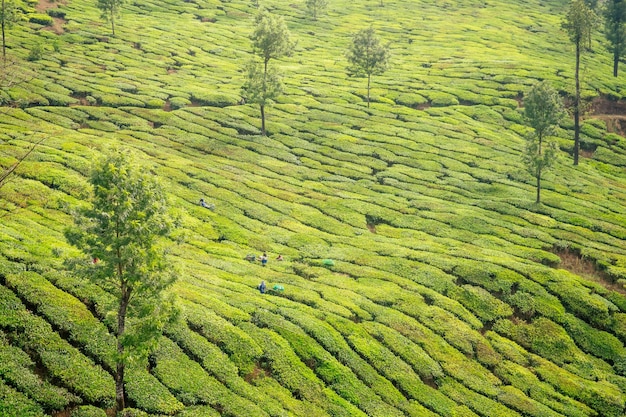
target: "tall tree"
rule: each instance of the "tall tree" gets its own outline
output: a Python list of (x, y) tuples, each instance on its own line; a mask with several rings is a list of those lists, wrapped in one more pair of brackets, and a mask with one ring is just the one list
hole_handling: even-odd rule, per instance
[(112, 35), (115, 36), (115, 18), (119, 16), (120, 10), (125, 0), (96, 0), (96, 4), (97, 8), (101, 11), (101, 17), (103, 20), (111, 23)]
[(547, 137), (552, 133), (554, 128), (558, 123), (563, 114), (563, 105), (561, 99), (556, 91), (548, 84), (544, 82), (535, 85), (526, 96), (524, 100), (524, 116), (527, 123), (533, 130), (532, 134), (528, 134), (527, 141), (526, 152), (524, 156), (524, 160), (530, 173), (536, 178), (536, 202), (540, 204), (541, 179), (543, 171), (550, 167), (555, 160), (557, 147), (555, 141), (547, 141)]
[(596, 21), (596, 16), (592, 9), (588, 6), (584, 0), (573, 0), (562, 23), (562, 28), (567, 31), (570, 39), (575, 44), (575, 91), (574, 114), (574, 165), (578, 165), (580, 144), (580, 116), (581, 110), (580, 87), (580, 58), (583, 47), (584, 49), (583, 40), (588, 39)]
[(369, 28), (363, 29), (356, 34), (353, 38), (346, 55), (350, 65), (347, 69), (350, 76), (362, 77), (367, 76), (367, 106), (370, 107), (370, 88), (372, 75), (379, 75), (385, 72), (388, 68), (390, 55), (389, 49), (389, 45), (382, 45), (380, 39), (375, 33), (374, 27), (370, 26)]
[(247, 79), (242, 87), (242, 94), (247, 101), (260, 105), (262, 127), (262, 135), (266, 135), (265, 122), (265, 106), (273, 101), (276, 97), (282, 93), (282, 79), (278, 72), (268, 68), (270, 60), (290, 55), (295, 47), (295, 42), (291, 40), (291, 35), (282, 17), (273, 15), (268, 10), (260, 10), (255, 19), (255, 28), (250, 37), (252, 41), (253, 52), (261, 58), (263, 63), (263, 71), (259, 69), (257, 64), (251, 61), (246, 68)]
[(282, 76), (272, 67), (266, 68), (265, 72), (262, 68), (260, 64), (252, 60), (248, 65), (246, 69), (247, 77), (241, 89), (243, 98), (249, 103), (257, 104), (260, 106), (261, 122), (261, 132), (264, 137), (266, 135), (265, 118), (265, 107), (273, 102), (283, 91)]
[(140, 167), (125, 152), (117, 151), (97, 163), (90, 179), (93, 189), (91, 207), (81, 210), (76, 217), (76, 225), (65, 232), (67, 240), (95, 260), (90, 276), (96, 283), (114, 295), (117, 304), (112, 307), (117, 318), (115, 335), (117, 344), (115, 383), (117, 410), (121, 411), (125, 408), (124, 377), (126, 363), (133, 356), (145, 352), (158, 336), (172, 304), (164, 299), (164, 292), (176, 280), (159, 239), (168, 235), (172, 229), (173, 223), (167, 213), (166, 197), (162, 189), (153, 177), (140, 171)]
[(313, 19), (313, 20), (317, 20), (317, 18), (318, 14), (327, 8), (328, 4), (328, 0), (306, 0), (306, 6), (308, 10), (309, 13)]
[(620, 58), (626, 53), (626, 1), (622, 0), (607, 0), (605, 7), (603, 11), (604, 19), (605, 36), (608, 42), (608, 50), (613, 54), (613, 75), (617, 78)]
[(254, 53), (262, 58), (264, 65), (264, 72), (267, 73), (268, 62), (272, 59), (276, 59), (285, 56), (290, 56), (295, 46), (295, 42), (291, 40), (291, 35), (282, 17), (273, 15), (268, 11), (264, 9), (257, 14), (255, 21), (255, 28), (250, 37), (252, 41)]
[(6, 30), (12, 27), (15, 23), (19, 21), (20, 17), (19, 10), (14, 0), (1, 0), (0, 11), (0, 24), (2, 40), (2, 47), (3, 63), (7, 64), (6, 63)]

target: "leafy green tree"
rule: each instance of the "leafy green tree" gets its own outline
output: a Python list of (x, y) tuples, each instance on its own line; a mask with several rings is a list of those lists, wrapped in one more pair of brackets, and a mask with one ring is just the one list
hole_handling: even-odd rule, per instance
[(255, 28), (250, 37), (252, 41), (254, 53), (262, 58), (264, 65), (264, 72), (267, 72), (269, 60), (291, 55), (296, 43), (291, 40), (291, 35), (282, 17), (273, 15), (268, 10), (261, 10), (257, 15), (255, 21)]
[(20, 20), (20, 15), (19, 10), (15, 1), (13, 0), (1, 0), (0, 11), (0, 24), (2, 39), (2, 48), (3, 62), (7, 63), (6, 62), (6, 30), (12, 27), (16, 23)]
[(90, 179), (93, 189), (90, 207), (80, 210), (76, 218), (76, 226), (66, 229), (65, 234), (69, 242), (95, 260), (89, 271), (89, 277), (99, 285), (114, 295), (116, 302), (110, 311), (116, 318), (115, 334), (117, 343), (115, 380), (117, 411), (123, 410), (125, 406), (124, 381), (125, 366), (130, 358), (146, 353), (154, 343), (172, 309), (172, 301), (165, 298), (165, 290), (173, 284), (176, 277), (167, 260), (166, 253), (159, 240), (172, 232), (173, 222), (167, 212), (166, 197), (158, 183), (151, 175), (141, 172), (141, 168), (125, 152), (117, 151), (97, 163)]
[(120, 11), (121, 7), (124, 3), (124, 0), (96, 0), (96, 4), (97, 8), (101, 11), (101, 18), (105, 21), (111, 23), (112, 35), (115, 36), (115, 18), (119, 16)]
[(382, 45), (380, 39), (375, 33), (374, 27), (370, 26), (369, 28), (363, 29), (354, 36), (346, 55), (350, 65), (347, 69), (350, 76), (362, 77), (367, 76), (367, 106), (370, 107), (370, 88), (372, 75), (381, 75), (388, 69), (390, 54), (388, 45)]
[(328, 4), (328, 0), (306, 0), (306, 6), (310, 15), (312, 16), (313, 20), (317, 20), (317, 18), (318, 14), (327, 8)]
[(242, 96), (250, 103), (259, 104), (261, 113), (262, 129), (262, 135), (266, 135), (265, 122), (265, 107), (283, 92), (282, 77), (277, 71), (268, 67), (270, 60), (290, 55), (295, 47), (295, 42), (291, 40), (291, 35), (282, 17), (273, 15), (266, 10), (260, 10), (255, 19), (256, 27), (250, 36), (253, 46), (253, 52), (261, 58), (263, 63), (262, 71), (253, 60), (248, 64), (246, 70), (247, 77), (242, 88)]
[(260, 64), (252, 60), (248, 65), (246, 69), (247, 76), (246, 80), (241, 89), (243, 98), (249, 103), (258, 104), (260, 108), (262, 126), (261, 131), (262, 135), (266, 136), (265, 117), (265, 107), (273, 102), (283, 91), (282, 76), (272, 67), (266, 68), (265, 72), (262, 68)]
[(596, 16), (592, 9), (588, 6), (584, 0), (573, 0), (562, 23), (562, 28), (567, 32), (570, 39), (575, 45), (576, 64), (575, 65), (575, 88), (574, 115), (574, 165), (578, 165), (580, 144), (580, 117), (581, 109), (580, 86), (580, 58), (583, 47), (584, 49), (583, 41), (589, 38), (596, 21)]
[(604, 33), (608, 43), (608, 50), (613, 54), (613, 75), (617, 78), (620, 58), (626, 53), (626, 1), (622, 0), (608, 0), (603, 11), (604, 19)]
[(563, 114), (563, 106), (562, 101), (558, 94), (549, 84), (543, 82), (535, 85), (526, 96), (524, 100), (524, 116), (527, 123), (533, 130), (532, 134), (528, 135), (527, 140), (526, 152), (524, 158), (529, 171), (536, 179), (536, 202), (540, 203), (541, 180), (542, 172), (552, 165), (556, 157), (557, 147), (555, 141), (547, 141), (547, 137), (551, 134), (558, 123)]

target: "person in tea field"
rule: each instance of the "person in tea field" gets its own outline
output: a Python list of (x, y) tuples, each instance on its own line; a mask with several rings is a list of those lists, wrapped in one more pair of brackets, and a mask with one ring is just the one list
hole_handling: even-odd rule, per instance
[(204, 199), (202, 197), (200, 200), (200, 205), (205, 208), (212, 210), (215, 208), (214, 204), (212, 204), (206, 203)]
[(264, 252), (262, 256), (260, 258), (262, 265), (262, 266), (266, 266), (268, 259), (268, 257), (266, 253)]
[(276, 259), (278, 261), (283, 261), (284, 259), (282, 255), (280, 254), (279, 254)]
[(261, 294), (264, 294), (266, 290), (266, 285), (265, 281), (261, 281), (260, 286), (259, 284), (258, 288)]

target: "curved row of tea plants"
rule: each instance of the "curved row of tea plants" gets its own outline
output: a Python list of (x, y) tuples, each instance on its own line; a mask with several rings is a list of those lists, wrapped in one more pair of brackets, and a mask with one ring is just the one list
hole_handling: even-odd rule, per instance
[[(294, 56), (281, 60), (287, 91), (268, 112), (268, 137), (259, 136), (258, 108), (239, 104), (240, 70), (250, 54), (250, 33), (256, 8), (245, 0), (126, 4), (112, 38), (92, 2), (77, 0), (57, 4), (65, 19), (61, 34), (31, 23), (10, 30), (11, 54), (25, 59), (37, 40), (56, 41), (39, 60), (31, 62), (22, 83), (4, 91), (4, 98), (18, 107), (0, 111), (0, 166), (6, 168), (27, 151), (33, 140), (45, 139), (0, 190), (0, 413), (12, 416), (43, 416), (66, 410), (74, 416), (101, 415), (113, 404), (112, 319), (104, 313), (112, 298), (103, 289), (70, 274), (67, 261), (86, 262), (62, 237), (76, 207), (85, 204), (91, 161), (112, 146), (127, 146), (161, 180), (183, 222), (170, 249), (182, 274), (174, 289), (182, 315), (166, 332), (151, 355), (128, 368), (127, 400), (136, 415), (217, 416), (622, 416), (625, 410), (626, 376), (626, 172), (626, 141), (593, 118), (585, 120), (582, 131), (583, 146), (589, 153), (578, 167), (571, 166), (572, 124), (564, 122), (557, 133), (561, 153), (554, 169), (546, 175), (542, 206), (533, 205), (534, 181), (521, 164), (525, 131), (517, 100), (538, 79), (548, 79), (563, 91), (572, 84), (571, 48), (559, 28), (564, 2), (470, 2), (396, 1), (336, 2), (315, 22), (306, 17), (304, 3), (263, 2), (263, 6), (283, 15), (298, 44)], [(382, 76), (374, 77), (371, 108), (366, 108), (364, 81), (346, 78), (343, 53), (352, 33), (371, 22), (392, 48), (392, 67)], [(611, 78), (611, 60), (598, 48), (584, 58), (586, 95), (619, 98), (621, 78)], [(594, 264), (596, 273), (560, 269), (562, 253), (574, 254), (579, 265)], [(266, 267), (243, 258), (266, 251), (271, 259)], [(264, 279), (271, 290), (262, 296), (255, 287)], [(213, 211), (197, 205), (201, 197), (216, 205)]]

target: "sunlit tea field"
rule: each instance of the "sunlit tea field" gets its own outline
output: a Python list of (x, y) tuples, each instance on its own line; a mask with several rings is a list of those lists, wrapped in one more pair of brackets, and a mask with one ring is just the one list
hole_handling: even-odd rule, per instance
[[(77, 208), (87, 205), (91, 164), (111, 148), (131, 149), (144, 170), (158, 177), (182, 223), (168, 245), (180, 277), (173, 289), (181, 314), (147, 358), (133, 362), (127, 371), (127, 416), (242, 417), (271, 416), (624, 417), (626, 403), (626, 144), (623, 127), (626, 74), (613, 77), (611, 56), (599, 31), (582, 57), (581, 80), (586, 107), (582, 124), (580, 165), (573, 166), (573, 121), (568, 116), (556, 132), (560, 152), (555, 166), (543, 176), (542, 204), (535, 204), (535, 181), (522, 162), (528, 130), (522, 116), (523, 95), (539, 80), (549, 81), (569, 103), (574, 91), (574, 47), (561, 27), (568, 1), (329, 0), (328, 8), (313, 21), (303, 1), (258, 0), (261, 6), (284, 18), (296, 45), (293, 55), (276, 60), (287, 89), (267, 111), (267, 136), (261, 136), (259, 107), (240, 100), (245, 67), (252, 55), (250, 35), (258, 9), (251, 0), (130, 1), (123, 5), (113, 34), (92, 0), (28, 3), (26, 18), (6, 31), (9, 82), (0, 90), (0, 168), (7, 169), (39, 142), (0, 189), (0, 416), (110, 417), (115, 403), (113, 318), (103, 313), (113, 297), (103, 289), (68, 272), (68, 261), (82, 255), (63, 238)], [(391, 51), (390, 69), (372, 78), (371, 105), (366, 104), (366, 79), (347, 76), (345, 52), (355, 32), (372, 25)], [(269, 258), (267, 266), (244, 258), (265, 252)], [(263, 279), (271, 290), (261, 295), (256, 288)], [(200, 197), (215, 205), (212, 211), (198, 205)]]

